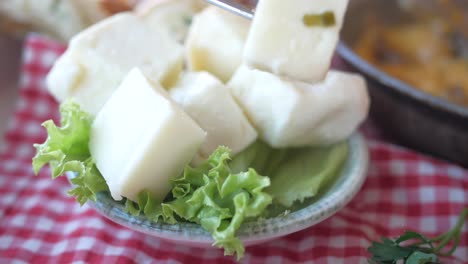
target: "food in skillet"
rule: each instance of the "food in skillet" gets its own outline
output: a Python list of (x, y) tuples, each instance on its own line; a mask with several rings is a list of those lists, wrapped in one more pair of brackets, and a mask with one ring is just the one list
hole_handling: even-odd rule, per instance
[[(187, 13), (173, 10), (191, 10), (192, 0), (163, 1), (152, 7), (153, 12), (136, 15), (132, 13), (118, 14), (91, 27), (73, 38), (67, 50), (55, 64), (47, 79), (49, 90), (61, 104), (61, 128), (50, 121), (44, 122), (49, 138), (42, 144), (36, 144), (37, 153), (32, 162), (36, 173), (46, 164), (51, 165), (53, 178), (67, 171), (76, 172), (72, 182), (75, 188), (69, 192), (82, 204), (96, 198), (96, 193), (103, 192), (124, 203), (129, 214), (143, 214), (150, 220), (175, 224), (186, 221), (197, 223), (210, 232), (216, 246), (224, 248), (226, 254), (236, 253), (240, 259), (245, 249), (235, 233), (244, 221), (254, 221), (259, 217), (271, 217), (307, 203), (334, 179), (347, 156), (346, 140), (367, 115), (369, 103), (365, 82), (359, 75), (330, 71), (313, 83), (245, 66), (243, 45), (256, 35), (249, 22), (215, 7), (208, 7), (190, 18), (194, 25), (187, 30), (178, 22), (187, 18)], [(339, 0), (324, 3), (321, 7), (304, 0), (292, 9), (307, 10), (303, 13), (292, 12), (289, 19), (297, 20), (293, 26), (306, 29), (301, 34), (292, 36), (292, 41), (305, 41), (318, 34), (337, 35), (320, 43), (329, 49), (321, 59), (328, 70), (339, 30), (334, 27), (326, 28), (320, 23), (305, 24), (303, 16), (326, 12), (341, 20), (347, 1)], [(281, 1), (259, 1), (257, 11), (263, 18), (252, 27), (275, 20), (273, 9), (281, 7)], [(219, 43), (229, 45), (221, 50)], [(198, 33), (210, 41), (200, 39)], [(150, 21), (166, 21), (157, 24)], [(184, 3), (188, 9), (180, 8)]]
[(404, 81), (416, 88), (433, 95), (463, 106), (468, 106), (468, 20), (466, 14), (467, 9), (460, 8), (451, 1), (436, 1), (436, 5), (431, 8), (414, 4), (405, 8), (405, 13), (411, 18), (401, 23), (387, 23), (381, 19), (373, 18), (371, 14), (363, 34), (354, 46), (354, 50), (366, 60), (388, 74)]

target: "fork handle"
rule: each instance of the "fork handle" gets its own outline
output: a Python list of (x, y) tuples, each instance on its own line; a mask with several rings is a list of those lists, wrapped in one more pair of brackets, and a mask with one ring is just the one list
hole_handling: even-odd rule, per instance
[(241, 16), (250, 20), (253, 18), (253, 10), (242, 4), (236, 1), (232, 0), (205, 0), (209, 3), (219, 7), (226, 10), (230, 12)]

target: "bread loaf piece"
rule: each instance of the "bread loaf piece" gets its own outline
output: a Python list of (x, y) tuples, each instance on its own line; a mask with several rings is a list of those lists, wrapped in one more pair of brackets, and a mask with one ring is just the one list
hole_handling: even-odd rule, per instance
[(87, 27), (107, 17), (120, 12), (132, 10), (137, 3), (141, 2), (141, 0), (43, 0), (39, 1), (35, 0), (10, 0), (6, 1), (0, 1), (0, 31), (17, 35), (21, 35), (29, 31), (37, 31), (49, 35), (54, 38), (61, 41), (66, 42), (73, 36)]
[(90, 24), (93, 24), (107, 17), (120, 12), (123, 12), (132, 10), (136, 4), (144, 1), (134, 0), (71, 0), (72, 3), (85, 20)]

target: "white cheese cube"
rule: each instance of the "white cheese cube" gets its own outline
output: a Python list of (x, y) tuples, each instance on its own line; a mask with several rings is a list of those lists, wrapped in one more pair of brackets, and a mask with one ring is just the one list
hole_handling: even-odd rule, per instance
[(160, 82), (164, 87), (169, 87), (175, 83), (183, 66), (183, 49), (181, 45), (166, 35), (152, 29), (139, 18), (129, 13), (122, 13), (104, 20), (80, 33), (71, 40), (68, 50), (56, 63), (47, 78), (47, 85), (51, 93), (61, 102), (69, 97), (73, 97), (85, 111), (95, 115), (127, 74), (134, 67), (138, 67), (142, 70), (146, 77), (156, 82)]
[[(251, 67), (270, 72), (297, 80), (313, 83), (322, 81), (330, 67), (332, 57), (339, 39), (339, 33), (343, 23), (343, 19), (349, 0), (332, 0), (322, 1), (300, 0), (291, 1), (277, 0), (259, 0), (246, 43), (244, 55), (245, 62)], [(307, 26), (304, 20), (305, 16), (321, 15), (329, 11), (333, 12), (335, 20), (334, 26)]]
[(206, 5), (202, 0), (163, 0), (161, 1), (146, 1), (138, 7), (137, 11), (144, 21), (150, 26), (157, 30), (162, 31), (169, 35), (177, 41), (183, 43), (185, 40), (192, 22), (192, 17)]
[(236, 15), (230, 13), (214, 6), (210, 6), (194, 17), (192, 26), (189, 32), (186, 44), (186, 58), (189, 70), (196, 71), (206, 71), (212, 74), (224, 82), (227, 82), (242, 62), (242, 57), (245, 41), (250, 25), (249, 21)]
[(143, 190), (149, 190), (154, 197), (162, 201), (171, 189), (170, 179), (178, 176), (183, 170), (185, 165), (189, 163), (205, 139), (206, 134), (178, 105), (168, 98), (167, 92), (157, 84), (151, 83), (138, 69), (134, 69), (127, 76), (100, 111), (92, 125), (89, 148), (97, 167), (107, 182), (112, 196), (115, 200), (119, 200), (123, 197), (136, 201), (138, 194)]
[(247, 116), (259, 133), (259, 137), (274, 147), (295, 147), (321, 145), (328, 145), (346, 139), (367, 116), (369, 105), (369, 99), (365, 81), (360, 75), (344, 73), (337, 71), (330, 71), (323, 82), (315, 84), (310, 84), (302, 82), (293, 82), (269, 73), (241, 66), (228, 85), (232, 93), (245, 112)]
[(169, 91), (171, 96), (207, 133), (207, 137), (205, 142), (202, 146), (199, 151), (198, 159), (193, 162), (196, 163), (209, 157), (216, 148), (221, 145), (229, 147), (232, 151), (232, 155), (239, 153), (256, 140), (258, 134), (244, 115), (241, 109), (234, 100), (227, 87), (216, 78), (207, 72), (185, 73), (176, 86)]

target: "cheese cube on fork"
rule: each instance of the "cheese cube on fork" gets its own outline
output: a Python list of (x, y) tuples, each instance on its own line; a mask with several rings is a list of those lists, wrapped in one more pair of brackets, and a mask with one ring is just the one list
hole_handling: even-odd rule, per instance
[(330, 67), (333, 54), (339, 39), (339, 35), (347, 5), (349, 0), (296, 0), (292, 1), (278, 0), (259, 0), (245, 46), (244, 59), (248, 66), (300, 81), (314, 83), (322, 81), (325, 77)]

